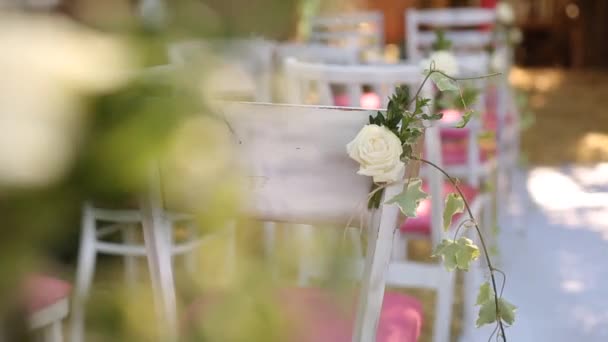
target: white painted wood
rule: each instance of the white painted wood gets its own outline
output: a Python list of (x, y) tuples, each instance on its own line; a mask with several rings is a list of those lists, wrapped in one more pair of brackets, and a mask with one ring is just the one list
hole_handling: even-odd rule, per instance
[(397, 65), (335, 65), (315, 63), (308, 63), (292, 60), (288, 60), (285, 65), (288, 81), (289, 79), (288, 99), (289, 103), (308, 104), (306, 100), (309, 96), (308, 85), (315, 84), (319, 96), (313, 104), (328, 105), (334, 105), (334, 99), (332, 95), (331, 86), (339, 85), (346, 86), (346, 93), (349, 99), (351, 107), (359, 107), (363, 85), (374, 85), (375, 89), (380, 89), (381, 106), (385, 107), (388, 102), (388, 95), (393, 93), (396, 85), (409, 85), (416, 88), (421, 82), (422, 71), (418, 65), (401, 64)]
[(338, 47), (315, 43), (305, 44), (307, 43), (281, 43), (276, 46), (275, 52), (275, 56), (278, 62), (281, 64), (288, 58), (293, 58), (300, 61), (309, 62), (335, 64), (346, 64), (346, 65), (358, 63), (360, 52), (358, 48), (352, 47)]
[[(303, 224), (301, 232), (306, 232), (306, 224), (323, 223), (345, 224), (354, 215), (364, 214), (369, 218), (365, 203), (371, 184), (371, 179), (355, 174), (359, 166), (346, 155), (345, 147), (366, 123), (371, 111), (322, 107), (235, 103), (226, 103), (221, 107), (224, 117), (233, 130), (245, 168), (256, 172), (252, 177), (259, 180), (251, 191), (248, 211), (260, 220)], [(393, 238), (398, 216), (398, 208), (393, 205), (384, 205), (376, 213), (368, 230), (372, 237), (369, 241), (356, 324), (353, 341), (374, 341), (384, 293), (384, 285), (393, 242)], [(394, 196), (402, 190), (402, 184), (386, 188), (386, 197)]]
[[(396, 229), (398, 222), (399, 208), (395, 205), (383, 204), (380, 209), (375, 212), (372, 220), (373, 224), (368, 228), (368, 244), (361, 286), (361, 293), (367, 295), (359, 297), (355, 327), (352, 342), (375, 341), (384, 295), (389, 264), (391, 259), (393, 243)], [(386, 187), (384, 198), (390, 199), (403, 191), (403, 185), (398, 184)]]
[(175, 289), (169, 239), (167, 233), (170, 228), (166, 219), (163, 215), (163, 210), (160, 183), (160, 175), (157, 168), (154, 164), (150, 171), (148, 193), (141, 198), (140, 203), (142, 214), (142, 225), (148, 261), (154, 294), (155, 305), (159, 319), (159, 329), (163, 339), (170, 342), (177, 341), (178, 334), (177, 329), (177, 310), (175, 294)]
[(435, 40), (435, 35), (433, 31), (423, 31), (421, 26), (433, 29), (442, 28), (447, 36), (453, 43), (453, 49), (458, 50), (475, 50), (482, 51), (492, 39), (491, 31), (483, 31), (478, 28), (486, 26), (491, 27), (494, 25), (496, 18), (495, 10), (491, 9), (469, 7), (465, 8), (427, 9), (408, 9), (405, 14), (406, 26), (406, 48), (407, 58), (414, 61), (422, 59), (430, 50), (431, 45)]
[(311, 20), (311, 31), (310, 41), (330, 45), (364, 48), (373, 48), (380, 51), (384, 45), (384, 21), (383, 14), (378, 11), (371, 11), (367, 12), (361, 12), (345, 13), (313, 17)]

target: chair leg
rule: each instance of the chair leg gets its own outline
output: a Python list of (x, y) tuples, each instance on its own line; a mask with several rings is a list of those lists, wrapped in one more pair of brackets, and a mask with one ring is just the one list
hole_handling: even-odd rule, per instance
[(58, 320), (54, 322), (47, 326), (42, 329), (42, 338), (44, 342), (63, 342), (62, 320)]
[(171, 245), (166, 230), (171, 228), (171, 224), (165, 220), (161, 208), (154, 201), (147, 199), (142, 199), (142, 221), (144, 236), (144, 242), (146, 247), (148, 264), (150, 272), (156, 308), (159, 317), (159, 323), (163, 325), (160, 332), (164, 341), (177, 341), (177, 313), (171, 249)]
[(403, 260), (407, 260), (407, 240), (403, 234), (398, 230), (397, 230), (395, 234), (396, 234), (394, 241), (393, 247), (392, 258), (395, 261)]
[(278, 266), (276, 263), (275, 255), (276, 251), (275, 247), (277, 230), (275, 222), (265, 221), (263, 224), (263, 247), (265, 256), (271, 268), (271, 273), (274, 278), (278, 277)]
[(85, 205), (83, 209), (82, 231), (78, 261), (76, 281), (74, 292), (71, 326), (71, 342), (84, 342), (85, 303), (89, 293), (94, 274), (96, 259), (96, 235), (95, 220), (92, 210), (89, 205)]
[[(198, 269), (198, 247), (191, 250), (184, 254), (184, 266), (186, 270), (191, 276), (195, 275)], [(196, 240), (198, 235), (196, 226), (192, 223), (187, 226), (188, 236), (188, 240), (191, 241)], [(174, 246), (174, 242), (171, 236), (172, 246)]]
[[(137, 262), (137, 258), (132, 255), (124, 255), (125, 270), (125, 281), (129, 289), (132, 290), (134, 289), (137, 282), (138, 275)], [(129, 225), (122, 229), (123, 242), (129, 245), (133, 245), (137, 244), (137, 234), (136, 227)]]
[(228, 243), (226, 261), (226, 268), (229, 279), (233, 279), (233, 278), (236, 273), (237, 248), (236, 233), (236, 222), (233, 221), (229, 223), (227, 230), (228, 238)]
[(434, 331), (433, 333), (434, 337), (433, 341), (438, 342), (446, 342), (450, 341), (450, 322), (452, 321), (452, 317), (454, 293), (455, 272), (451, 272), (443, 271), (441, 277), (438, 290), (437, 288), (436, 301), (436, 314), (434, 322)]
[(298, 286), (302, 287), (306, 287), (310, 280), (311, 274), (314, 274), (312, 270), (314, 262), (312, 258), (313, 256), (311, 252), (314, 242), (314, 230), (311, 225), (298, 224), (294, 226), (294, 230), (297, 236), (297, 241), (300, 252), (298, 259)]

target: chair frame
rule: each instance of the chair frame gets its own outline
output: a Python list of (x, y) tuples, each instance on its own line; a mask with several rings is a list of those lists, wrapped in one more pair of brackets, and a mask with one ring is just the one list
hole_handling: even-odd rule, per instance
[[(332, 146), (330, 151), (317, 150), (321, 155), (313, 162), (324, 170), (327, 162), (336, 167), (340, 165), (343, 175), (349, 174), (350, 178), (358, 180), (350, 188), (365, 195), (372, 181), (356, 175), (356, 164), (349, 160), (345, 152), (336, 154), (350, 139), (349, 134), (356, 135), (358, 127), (363, 127), (372, 111), (329, 107), (280, 105), (241, 103), (230, 103), (222, 106), (225, 117), (238, 136), (240, 144), (247, 155), (258, 146), (239, 135), (249, 129), (269, 129), (263, 127), (270, 127), (273, 132), (281, 131), (290, 136), (295, 133), (295, 139), (300, 138), (298, 131), (289, 131), (289, 124), (284, 120), (311, 120), (320, 124), (329, 118), (348, 123), (342, 130), (331, 136)], [(363, 275), (352, 341), (357, 342), (371, 341), (375, 340), (382, 306), (395, 229), (397, 224), (399, 209), (395, 204), (384, 204), (370, 216), (372, 224), (368, 230), (370, 237), (366, 258), (363, 267)], [(266, 195), (255, 199), (256, 207), (252, 208), (253, 214), (264, 220), (298, 223), (313, 223), (308, 221), (298, 222), (302, 214), (298, 208), (290, 208), (283, 200)], [(399, 183), (386, 187), (385, 199), (396, 195), (402, 191), (403, 186)], [(274, 178), (272, 171), (260, 166), (253, 166), (253, 171), (261, 174), (256, 176), (268, 175), (269, 182)], [(311, 165), (309, 150), (301, 152), (303, 162)], [(264, 158), (272, 158), (271, 165), (275, 165), (276, 159), (280, 152), (275, 151)], [(266, 139), (275, 139), (255, 130), (254, 135)], [(306, 145), (299, 150), (294, 148), (292, 154), (316, 147)], [(283, 142), (288, 145), (297, 144), (305, 144), (301, 140), (295, 143), (293, 138)], [(306, 186), (299, 195), (307, 197), (307, 192), (315, 192)], [(321, 207), (320, 211), (327, 211), (328, 217), (334, 215), (331, 208)], [(252, 128), (245, 118), (255, 121), (259, 128)], [(301, 129), (300, 124), (294, 124), (294, 129)], [(314, 222), (319, 216), (308, 218)], [(290, 148), (281, 144), (280, 149)], [(297, 198), (298, 193), (289, 195)], [(354, 200), (345, 194), (348, 200)], [(324, 158), (332, 158), (333, 162)], [(281, 125), (286, 130), (280, 130)]]
[[(336, 45), (349, 47), (366, 48), (371, 47), (380, 51), (384, 45), (384, 18), (382, 12), (378, 11), (364, 11), (357, 12), (318, 16), (311, 18), (311, 30), (310, 41), (328, 45)], [(363, 32), (359, 26), (366, 23), (372, 23), (376, 30), (369, 32)], [(362, 45), (361, 40), (370, 38), (374, 39), (374, 43), (370, 45)]]
[[(493, 9), (469, 7), (465, 8), (433, 9), (408, 9), (405, 13), (405, 23), (406, 51), (408, 60), (419, 61), (424, 57), (420, 48), (428, 50), (436, 39), (434, 31), (421, 31), (419, 26), (427, 26), (433, 28), (438, 28), (447, 29), (445, 33), (447, 38), (451, 40), (454, 48), (474, 48), (478, 50), (483, 50), (483, 48), (493, 41), (493, 34), (491, 30), (483, 31), (476, 29), (466, 29), (472, 27), (491, 27), (495, 24), (496, 18), (496, 14)], [(460, 30), (454, 30), (454, 28), (460, 28)]]

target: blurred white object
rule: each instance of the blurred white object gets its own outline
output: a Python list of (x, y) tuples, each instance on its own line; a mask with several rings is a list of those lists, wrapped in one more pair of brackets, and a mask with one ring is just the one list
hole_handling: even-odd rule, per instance
[(512, 24), (515, 20), (515, 14), (513, 8), (509, 2), (505, 1), (501, 1), (496, 5), (496, 9), (497, 19), (498, 21), (503, 24), (508, 25)]
[(153, 27), (161, 27), (165, 23), (166, 19), (166, 8), (163, 0), (140, 0), (139, 2), (138, 11), (144, 23)]
[(451, 52), (444, 50), (434, 52), (426, 59), (422, 60), (421, 64), (421, 68), (425, 70), (430, 70), (431, 66), (433, 66), (435, 70), (439, 70), (450, 76), (456, 76), (459, 72), (459, 68), (458, 61), (454, 55)]
[(511, 43), (514, 44), (520, 44), (523, 40), (523, 34), (520, 28), (515, 27), (511, 29), (510, 29), (508, 33), (508, 37)]
[(262, 39), (255, 38), (251, 39), (215, 40), (190, 40), (173, 43), (169, 46), (168, 54), (171, 64), (197, 68), (204, 73), (203, 78), (203, 95), (209, 99), (229, 98), (260, 102), (271, 102), (271, 81), (273, 61), (274, 46), (272, 42)]
[(75, 24), (65, 19), (48, 17), (7, 14), (0, 18), (0, 70), (2, 77), (0, 84), (0, 185), (24, 187), (45, 185), (58, 179), (69, 165), (77, 143), (80, 125), (85, 119), (81, 102), (83, 96), (110, 90), (127, 80), (131, 68), (129, 50), (118, 40)]

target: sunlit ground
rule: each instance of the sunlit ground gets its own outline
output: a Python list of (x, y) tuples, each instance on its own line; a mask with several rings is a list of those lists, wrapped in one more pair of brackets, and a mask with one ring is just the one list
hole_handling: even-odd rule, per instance
[(528, 69), (516, 68), (509, 77), (515, 87), (528, 93), (530, 104), (536, 118), (536, 124), (523, 135), (522, 147), (530, 164), (543, 165), (562, 165), (569, 162), (591, 163), (601, 161), (608, 161), (608, 72), (587, 70), (583, 71), (576, 71), (557, 69)]
[(506, 295), (519, 305), (516, 324), (509, 330), (510, 341), (568, 341), (577, 340), (593, 342), (606, 341), (608, 337), (608, 289), (605, 285), (608, 280), (608, 267), (605, 260), (608, 255), (608, 163), (600, 163), (594, 166), (532, 167), (528, 172), (520, 174), (513, 188), (514, 194), (509, 204), (509, 213), (500, 220), (502, 266), (508, 275)]

